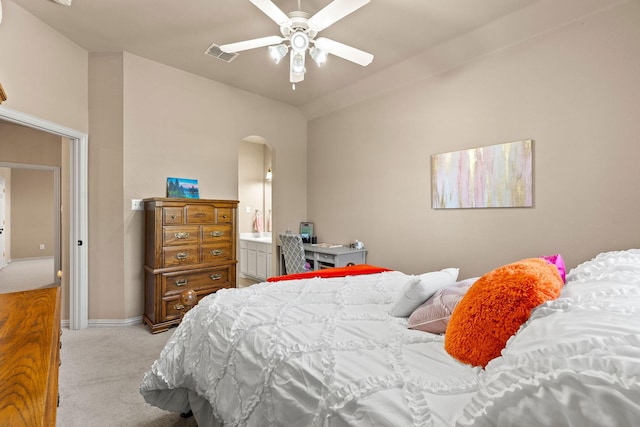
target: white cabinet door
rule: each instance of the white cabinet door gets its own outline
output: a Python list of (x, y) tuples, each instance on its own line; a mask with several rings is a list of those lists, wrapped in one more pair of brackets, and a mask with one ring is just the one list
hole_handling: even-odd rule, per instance
[(265, 280), (267, 276), (266, 267), (266, 253), (264, 249), (264, 245), (261, 244), (257, 252), (257, 278), (261, 280)]
[(272, 255), (270, 246), (269, 244), (269, 249), (266, 255), (266, 278), (272, 277), (273, 276), (272, 271)]
[(247, 274), (255, 278), (257, 274), (257, 249), (258, 243), (249, 241), (247, 244), (248, 253), (247, 270)]
[(246, 242), (245, 242), (241, 240), (240, 243), (240, 272), (243, 276), (244, 275), (248, 274), (248, 252)]
[(271, 265), (272, 261), (272, 245), (268, 243), (264, 243), (249, 241), (244, 241), (240, 240), (240, 270), (242, 274), (263, 281), (272, 276), (272, 269)]

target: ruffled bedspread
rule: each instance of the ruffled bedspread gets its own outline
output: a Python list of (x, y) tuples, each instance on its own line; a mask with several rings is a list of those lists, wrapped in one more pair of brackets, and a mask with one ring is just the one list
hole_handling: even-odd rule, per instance
[(263, 284), (240, 290), (223, 290), (201, 302), (189, 312), (141, 384), (141, 392), (149, 403), (175, 412), (194, 408), (200, 426), (450, 426), (638, 426), (640, 422), (640, 249), (603, 253), (571, 270), (561, 296), (534, 309), (530, 318), (508, 342), (500, 357), (492, 360), (483, 370), (458, 363), (444, 351), (442, 336), (406, 329), (406, 320), (386, 314), (409, 276), (397, 272), (333, 279), (315, 279)]
[(392, 317), (387, 313), (399, 291), (411, 276), (399, 272), (386, 272), (378, 274), (340, 278), (299, 280), (255, 285), (244, 289), (222, 290), (204, 299), (188, 313), (141, 384), (141, 392), (148, 402), (168, 410), (182, 412), (191, 406), (195, 411), (199, 425), (258, 426), (452, 426), (476, 391), (480, 369), (459, 363), (444, 351), (442, 336), (406, 329), (406, 319)]
[(481, 378), (478, 392), (473, 398), (458, 421), (458, 426), (616, 426), (640, 426), (640, 249), (603, 253), (573, 269), (567, 276), (567, 282), (559, 299), (545, 303), (534, 310), (529, 320), (509, 341), (501, 356), (490, 362)]

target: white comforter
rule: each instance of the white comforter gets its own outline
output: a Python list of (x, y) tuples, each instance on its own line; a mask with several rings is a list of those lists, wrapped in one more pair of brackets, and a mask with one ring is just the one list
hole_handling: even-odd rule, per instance
[(640, 425), (640, 249), (606, 252), (578, 266), (567, 275), (567, 282), (559, 298), (541, 305), (533, 311), (528, 321), (509, 341), (501, 356), (490, 361), (481, 377), (478, 392), (467, 406), (456, 425), (480, 427), (484, 426), (633, 427)]
[(142, 382), (141, 392), (148, 402), (168, 410), (181, 412), (193, 407), (199, 425), (258, 426), (452, 426), (476, 390), (480, 369), (459, 363), (444, 351), (442, 336), (406, 329), (406, 319), (392, 317), (387, 313), (399, 291), (410, 277), (400, 272), (386, 272), (377, 274), (330, 279), (313, 279), (259, 284), (245, 289), (223, 290), (204, 299), (188, 313)]
[(640, 426), (640, 249), (603, 253), (571, 270), (559, 299), (537, 306), (530, 318), (508, 342), (501, 356), (491, 361), (483, 370), (458, 363), (443, 350), (443, 337), (406, 329), (406, 319), (394, 318), (386, 314), (407, 277), (398, 271), (339, 279), (318, 279), (258, 285), (247, 289), (222, 291), (201, 301), (185, 318), (142, 383), (141, 392), (149, 403), (173, 411), (195, 410), (200, 427), (209, 426), (441, 426)]

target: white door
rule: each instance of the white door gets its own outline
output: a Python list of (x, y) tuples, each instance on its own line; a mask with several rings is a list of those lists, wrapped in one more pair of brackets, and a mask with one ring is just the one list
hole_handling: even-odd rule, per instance
[(0, 270), (5, 267), (7, 263), (5, 249), (5, 178), (0, 175)]

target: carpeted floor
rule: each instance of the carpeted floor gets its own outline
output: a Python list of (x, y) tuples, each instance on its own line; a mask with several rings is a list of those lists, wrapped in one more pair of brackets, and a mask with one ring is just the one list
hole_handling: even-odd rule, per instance
[(173, 328), (166, 332), (154, 335), (150, 333), (144, 324), (117, 328), (91, 328), (78, 331), (63, 329), (62, 337), (61, 364), (59, 374), (59, 384), (60, 404), (57, 414), (57, 427), (197, 427), (194, 417), (183, 419), (177, 414), (164, 411), (147, 404), (139, 393), (139, 386), (144, 374), (150, 367), (173, 332)]
[(0, 293), (7, 293), (25, 290), (26, 289), (33, 289), (45, 287), (51, 285), (54, 281), (54, 257), (48, 257), (46, 258), (38, 258), (19, 260), (14, 260), (0, 270)]

